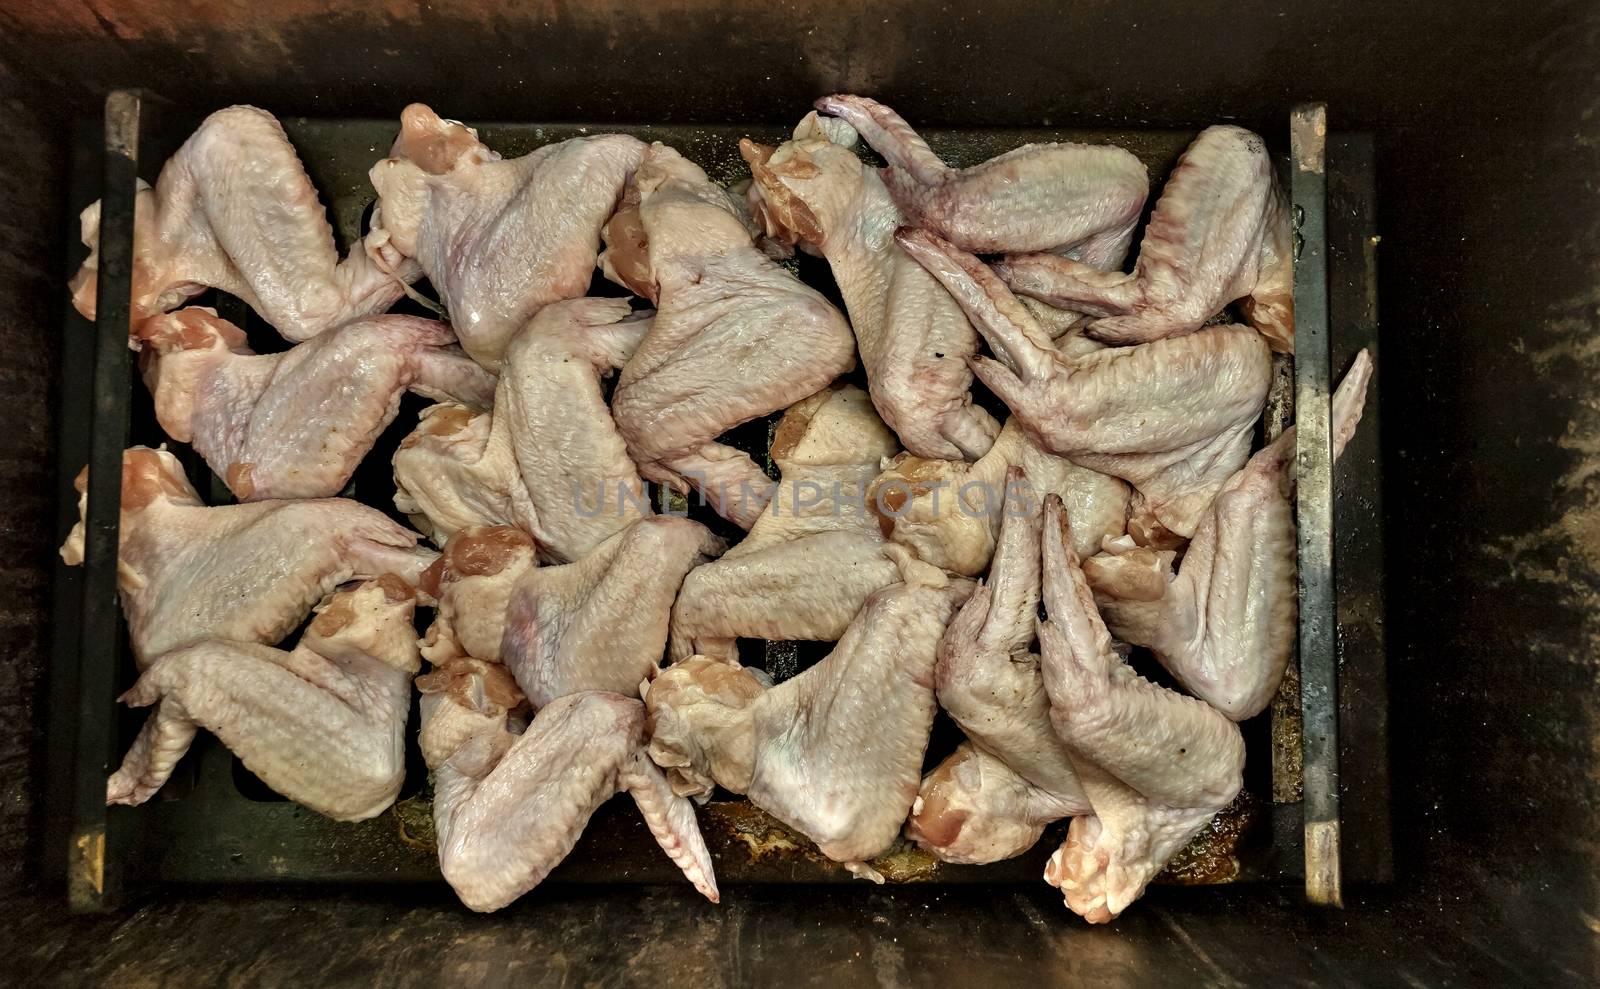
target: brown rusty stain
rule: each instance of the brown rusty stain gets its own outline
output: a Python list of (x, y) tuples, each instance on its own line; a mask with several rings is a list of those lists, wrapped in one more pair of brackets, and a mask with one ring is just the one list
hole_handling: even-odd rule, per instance
[(404, 846), (424, 852), (433, 853), (437, 850), (437, 834), (433, 816), (431, 787), (429, 791), (395, 802), (390, 811), (395, 821), (397, 837)]
[(1291, 147), (1296, 167), (1302, 171), (1320, 174), (1325, 171), (1325, 152), (1327, 128), (1325, 107), (1320, 104), (1297, 109), (1291, 116)]
[(1243, 836), (1252, 830), (1264, 811), (1259, 800), (1247, 791), (1242, 791), (1230, 804), (1221, 810), (1167, 865), (1155, 882), (1173, 885), (1206, 885), (1232, 882), (1239, 874), (1238, 847)]
[(105, 831), (101, 828), (75, 835), (68, 879), (69, 897), (73, 902), (88, 905), (96, 902), (104, 895)]
[(1291, 655), (1282, 681), (1270, 704), (1272, 787), (1273, 802), (1283, 804), (1299, 802), (1303, 794), (1303, 716), (1301, 706), (1301, 682), (1297, 659)]
[[(720, 835), (730, 847), (735, 843), (744, 845), (753, 863), (773, 863), (796, 858), (821, 865), (844, 869), (843, 865), (826, 857), (810, 838), (796, 831), (747, 800), (711, 803), (701, 814), (701, 828), (709, 834)], [(889, 848), (867, 862), (888, 881), (900, 883), (932, 880), (941, 865), (933, 856), (901, 836)]]

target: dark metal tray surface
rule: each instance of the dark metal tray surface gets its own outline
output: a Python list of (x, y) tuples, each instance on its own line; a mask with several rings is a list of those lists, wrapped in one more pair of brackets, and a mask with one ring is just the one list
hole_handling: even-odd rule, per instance
[[(98, 320), (94, 325), (66, 309), (61, 477), (89, 462), (88, 557), (83, 569), (58, 567), (52, 701), (52, 800), (72, 827), (66, 841), (69, 897), (76, 909), (104, 909), (117, 902), (124, 884), (262, 882), (439, 882), (425, 768), (416, 749), (413, 706), (406, 787), (393, 809), (360, 824), (333, 822), (273, 794), (212, 737), (202, 734), (169, 783), (142, 808), (105, 807), (105, 783), (146, 713), (123, 710), (114, 700), (135, 676), (115, 592), (120, 459), (125, 445), (166, 443), (126, 348), (135, 177), (151, 180), (201, 117), (121, 90), (108, 97), (103, 134), (82, 130), (72, 175), (72, 209), (102, 198)], [(1341, 880), (1382, 881), (1390, 877), (1376, 380), (1362, 428), (1336, 470), (1329, 464), (1327, 412), (1330, 385), (1361, 346), (1375, 346), (1373, 142), (1365, 135), (1328, 135), (1322, 107), (1306, 107), (1268, 142), (1291, 151), (1280, 159), (1296, 226), (1297, 361), (1281, 360), (1263, 429), (1274, 436), (1299, 408), (1300, 657), (1269, 712), (1243, 725), (1249, 754), (1244, 792), (1158, 880), (1183, 883), (1304, 880), (1314, 903), (1337, 904)], [(849, 875), (799, 836), (741, 799), (714, 799), (699, 815), (722, 885), (845, 881)], [(282, 121), (327, 206), (341, 249), (358, 239), (374, 198), (366, 171), (387, 152), (397, 121), (289, 118)], [(776, 143), (785, 133), (773, 125), (656, 126), (479, 124), (481, 139), (508, 158), (575, 135), (614, 130), (672, 144), (724, 184), (749, 178), (736, 146), (741, 136)], [(680, 880), (631, 807), (619, 798), (599, 810), (574, 851), (548, 881), (592, 883), (668, 883)], [(1117, 144), (1140, 156), (1153, 178), (1149, 203), (1194, 132), (1049, 129), (923, 130), (934, 150), (956, 165), (974, 164), (1029, 141), (1074, 140)], [(893, 882), (1036, 883), (1065, 826), (1062, 821), (1025, 856), (984, 867), (943, 864), (903, 840), (874, 863)], [(353, 479), (347, 494), (394, 514), (389, 460), (425, 403), (410, 396)], [(746, 642), (740, 654), (782, 680), (826, 653), (826, 644)], [(211, 293), (199, 299), (243, 327), (259, 353), (289, 346), (237, 300)], [(775, 415), (738, 427), (724, 439), (763, 460)], [(226, 502), (229, 493), (186, 446), (171, 444), (210, 503)], [(930, 766), (952, 749), (960, 734), (941, 715), (927, 757)], [(806, 281), (833, 293), (826, 263), (802, 256), (795, 264)], [(71, 488), (62, 491), (61, 536), (77, 516)], [(697, 510), (694, 516), (731, 533), (724, 522)], [(597, 276), (594, 293), (622, 294)], [(1140, 671), (1160, 679), (1159, 666), (1146, 662)], [(1335, 585), (1335, 555), (1345, 576)]]

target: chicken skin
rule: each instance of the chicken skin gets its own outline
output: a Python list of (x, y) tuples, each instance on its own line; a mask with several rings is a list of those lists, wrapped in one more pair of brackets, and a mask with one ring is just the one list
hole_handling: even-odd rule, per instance
[(905, 221), (880, 177), (854, 155), (855, 132), (841, 120), (822, 120), (812, 113), (796, 128), (793, 139), (774, 149), (743, 140), (740, 149), (753, 171), (758, 215), (766, 235), (811, 246), (826, 258), (845, 301), (876, 409), (910, 452), (927, 458), (975, 460), (987, 451), (999, 430), (992, 417), (970, 402), (971, 373), (965, 361), (976, 353), (978, 340), (970, 323), (948, 294), (895, 243), (894, 233)]
[(1271, 374), (1271, 357), (1263, 336), (1246, 326), (1220, 325), (1139, 346), (1094, 350), (1072, 358), (1060, 352), (1039, 325), (986, 264), (923, 231), (902, 231), (899, 242), (958, 299), (997, 356), (971, 360), (975, 373), (1007, 405), (1040, 447), (1088, 468), (1125, 479), (1136, 489), (1129, 530), (1168, 531), (1183, 539), (1192, 536), (1213, 497), (1247, 458), (1254, 425), (1264, 405)]
[(1097, 316), (1086, 332), (1105, 343), (1124, 346), (1193, 332), (1230, 303), (1241, 299), (1247, 320), (1266, 337), (1275, 351), (1293, 353), (1293, 264), (1288, 209), (1263, 139), (1237, 126), (1207, 127), (1188, 148), (1169, 177), (1144, 234), (1135, 268), (1131, 274), (1052, 254), (1021, 254), (1009, 257), (996, 269), (1014, 291), (1056, 306)]
[(997, 548), (987, 576), (953, 619), (939, 645), (935, 682), (939, 702), (968, 736), (967, 743), (926, 777), (906, 830), (909, 837), (945, 861), (990, 862), (1022, 853), (1036, 841), (1046, 824), (1091, 809), (1068, 752), (1053, 728), (1038, 656), (1028, 650), (1035, 636), (1041, 577), (1041, 500), (1026, 493), (1023, 469), (1012, 466)]
[[(256, 107), (234, 106), (211, 114), (163, 167), (154, 189), (141, 183), (136, 195), (131, 332), (148, 316), (172, 310), (211, 287), (241, 298), (287, 340), (303, 341), (344, 322), (386, 311), (419, 275), (419, 269), (387, 244), (384, 235), (370, 236), (340, 261), (324, 206), (277, 119)], [(81, 214), (82, 240), (92, 251), (71, 283), (75, 308), (88, 319), (95, 317), (100, 205), (97, 201)]]
[(1056, 732), (1064, 743), (1094, 814), (1074, 817), (1063, 845), (1051, 856), (1044, 878), (1062, 890), (1068, 907), (1092, 923), (1108, 922), (1135, 900), (1164, 866), (1241, 788), (1245, 750), (1238, 726), (1206, 703), (1153, 684), (1137, 675), (1114, 651), (1070, 541), (1061, 504), (1047, 499), (1042, 561), (1044, 606), (1050, 618), (1039, 626), (1043, 679)]
[(616, 422), (643, 476), (684, 491), (691, 487), (722, 516), (748, 530), (759, 517), (770, 495), (770, 480), (746, 454), (716, 441), (718, 436), (741, 423), (785, 407), (817, 391), (854, 365), (855, 340), (844, 317), (818, 293), (756, 248), (737, 202), (669, 146), (653, 144), (635, 176), (629, 204), (607, 227), (607, 249), (601, 263), (615, 279), (654, 301), (658, 309), (640, 346), (623, 369), (611, 404)]
[(749, 670), (710, 657), (694, 656), (661, 672), (645, 695), (650, 718), (649, 756), (666, 770), (674, 792), (695, 796), (709, 795), (714, 784), (748, 796), (753, 803), (817, 842), (821, 852), (862, 877), (883, 881), (865, 862), (893, 842), (917, 795), (921, 766), (936, 706), (932, 686), (936, 646), (950, 616), (971, 591), (971, 581), (947, 578), (936, 569), (913, 562), (907, 580), (873, 594), (828, 657), (802, 673), (773, 688)]
[(509, 525), (462, 528), (446, 542), (439, 557), (422, 576), (418, 587), (434, 600), (435, 616), (421, 643), (421, 655), (436, 667), (455, 659), (470, 658), (489, 663), (501, 663), (508, 603), (524, 574), (537, 566), (535, 542), (527, 534)]
[(138, 328), (141, 370), (154, 398), (158, 420), (171, 438), (192, 444), (239, 500), (331, 497), (343, 489), (363, 457), (397, 413), (401, 395), (408, 389), (436, 398), (451, 398), (486, 407), (492, 400), (495, 378), (461, 353), (447, 327), (435, 321), (405, 316), (375, 316), (344, 324), (279, 354), (256, 355), (245, 345), (243, 332), (208, 309), (191, 308), (147, 319)]
[(1065, 254), (1096, 268), (1114, 268), (1121, 264), (1149, 191), (1145, 167), (1131, 152), (1111, 146), (1066, 143), (1025, 145), (971, 168), (958, 170), (943, 163), (909, 124), (890, 108), (866, 97), (835, 94), (815, 101), (816, 110), (844, 119), (888, 164), (881, 176), (908, 224), (925, 229), (973, 253), (1046, 252)]
[(394, 459), (397, 509), (422, 519), (436, 542), (467, 526), (512, 524), (534, 536), (542, 560), (574, 562), (651, 511), (643, 483), (605, 402), (600, 379), (631, 356), (649, 327), (649, 318), (633, 314), (625, 299), (587, 298), (551, 304), (540, 311), (507, 347), (491, 414), (449, 405), (426, 410), (419, 428), (404, 440)]
[[(1276, 692), (1294, 647), (1296, 610), (1294, 517), (1288, 495), (1292, 482), (1296, 432), (1292, 426), (1230, 478), (1205, 515), (1176, 572), (1172, 568), (1174, 553), (1132, 546), (1131, 541), (1110, 541), (1105, 552), (1085, 559), (1083, 569), (1107, 627), (1119, 640), (1149, 649), (1186, 689), (1237, 722), (1261, 712)], [(1362, 350), (1332, 398), (1332, 442), (1336, 459), (1359, 424), (1372, 364), (1368, 352)]]
[(967, 740), (924, 777), (904, 830), (907, 838), (942, 861), (957, 864), (978, 865), (989, 864), (1022, 855), (1037, 844), (1047, 825), (1087, 810), (1087, 798), (1074, 803), (1030, 783), (1000, 759)]
[(411, 680), (420, 666), (412, 620), (415, 591), (403, 579), (389, 574), (334, 593), (292, 651), (253, 643), (204, 638), (158, 656), (121, 700), (132, 707), (155, 706), (131, 749), (107, 785), (107, 803), (136, 805), (146, 802), (168, 779), (201, 726), (214, 733), (262, 781), (291, 800), (338, 820), (363, 820), (388, 809), (400, 791), (405, 776), (404, 735), (411, 699)]
[(1122, 535), (1128, 512), (1129, 488), (1122, 480), (1079, 466), (1066, 459), (1041, 450), (1014, 418), (1003, 428), (993, 447), (977, 462), (928, 460), (905, 453), (895, 458), (873, 482), (868, 502), (879, 514), (893, 541), (909, 548), (926, 562), (962, 575), (977, 576), (988, 567), (1002, 521), (1002, 503), (1013, 495), (1006, 484), (1010, 467), (1021, 467), (1036, 508), (1046, 494), (1058, 494), (1067, 506), (1080, 554), (1097, 552), (1103, 539)]
[(631, 697), (655, 673), (664, 654), (672, 605), (686, 573), (723, 550), (723, 543), (701, 525), (682, 517), (658, 516), (640, 520), (575, 563), (529, 570), (519, 579), (505, 611), (501, 656), (536, 712), (565, 695), (596, 689)]
[[(436, 554), (417, 548), (417, 536), (375, 510), (346, 499), (267, 501), (207, 508), (189, 484), (180, 464), (169, 452), (135, 446), (125, 451), (123, 465), (118, 586), (136, 660), (143, 669), (162, 653), (203, 638), (276, 645), (341, 584), (394, 574), (413, 586)], [(84, 552), (84, 523), (81, 517), (59, 552), (68, 566), (81, 564)], [(87, 469), (77, 476), (81, 515), (87, 505)]]
[(470, 661), (446, 666), (422, 678), (424, 724), (438, 726), (424, 749), (435, 777), (434, 813), (441, 871), (466, 906), (481, 913), (500, 909), (538, 885), (572, 850), (593, 812), (614, 794), (625, 791), (631, 795), (658, 843), (694, 886), (713, 903), (719, 900), (711, 859), (697, 825), (692, 801), (673, 793), (661, 771), (645, 756), (645, 713), (639, 700), (596, 691), (569, 695), (546, 706), (520, 736), (510, 730), (508, 709), (516, 704), (515, 688)]
[(422, 104), (411, 104), (402, 112), (401, 129), (388, 157), (373, 166), (369, 176), (380, 198), (371, 236), (402, 257), (415, 259), (441, 296), (465, 352), (490, 370), (497, 370), (509, 341), (544, 305), (582, 296), (588, 288), (599, 245), (601, 228), (618, 204), (626, 181), (642, 160), (646, 146), (635, 138), (612, 134), (572, 139), (540, 148), (521, 158), (505, 160), (478, 141), (476, 131), (458, 122), (444, 119)]
[(671, 657), (676, 662), (697, 653), (737, 663), (736, 638), (837, 641), (872, 593), (901, 579), (900, 570), (888, 553), (880, 524), (865, 501), (867, 487), (884, 459), (898, 452), (898, 442), (877, 415), (867, 394), (854, 386), (836, 384), (790, 407), (778, 424), (768, 453), (782, 474), (773, 499), (747, 535), (718, 559), (690, 571), (675, 602), (671, 622)]

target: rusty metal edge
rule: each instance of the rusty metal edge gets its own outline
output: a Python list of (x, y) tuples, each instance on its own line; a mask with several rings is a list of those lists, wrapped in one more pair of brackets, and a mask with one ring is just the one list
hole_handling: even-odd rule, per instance
[(117, 583), (123, 451), (128, 441), (130, 409), (128, 326), (130, 316), (134, 226), (142, 97), (137, 91), (117, 90), (108, 95), (105, 106), (104, 156), (97, 273), (93, 411), (91, 423), (83, 589), (79, 617), (78, 680), (79, 690), (75, 744), (73, 816), (67, 882), (69, 906), (76, 912), (100, 912), (114, 908), (119, 890), (115, 851), (109, 848), (105, 784), (117, 741), (115, 712), (120, 654), (120, 618)]
[(1294, 271), (1297, 495), (1296, 500), (1303, 763), (1305, 891), (1308, 902), (1323, 907), (1342, 907), (1338, 778), (1338, 730), (1335, 577), (1333, 566), (1333, 508), (1330, 404), (1332, 371), (1328, 309), (1328, 264), (1326, 240), (1326, 105), (1318, 103), (1296, 107), (1291, 113), (1291, 191), (1295, 254)]

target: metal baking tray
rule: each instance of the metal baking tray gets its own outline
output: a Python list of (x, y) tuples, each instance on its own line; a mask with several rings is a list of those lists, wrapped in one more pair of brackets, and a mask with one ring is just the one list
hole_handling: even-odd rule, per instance
[[(115, 704), (135, 675), (115, 590), (121, 452), (128, 444), (165, 442), (126, 346), (135, 179), (150, 180), (203, 116), (132, 90), (109, 94), (103, 126), (84, 121), (76, 131), (68, 221), (76, 245), (76, 212), (96, 198), (102, 199), (98, 321), (91, 323), (64, 307), (58, 541), (78, 515), (71, 479), (86, 462), (91, 466), (85, 567), (56, 567), (47, 818), (62, 825), (52, 847), (62, 849), (70, 903), (78, 911), (111, 909), (129, 889), (157, 883), (438, 883), (426, 771), (416, 750), (416, 711), (411, 718), (407, 784), (394, 808), (365, 823), (336, 823), (275, 795), (204, 732), (167, 786), (142, 808), (105, 807), (105, 782), (145, 716)], [(1366, 135), (1329, 135), (1321, 106), (1297, 108), (1267, 140), (1277, 149), (1295, 220), (1297, 360), (1281, 359), (1263, 429), (1273, 435), (1299, 410), (1300, 655), (1271, 711), (1243, 725), (1249, 757), (1242, 796), (1171, 865), (1161, 882), (1304, 881), (1312, 902), (1338, 904), (1340, 883), (1390, 879), (1380, 488), (1377, 469), (1381, 359), (1361, 428), (1335, 471), (1327, 463), (1327, 410), (1330, 385), (1359, 348), (1376, 346), (1373, 143)], [(742, 800), (713, 800), (699, 815), (721, 884), (843, 882), (849, 875), (802, 838)], [(374, 195), (365, 176), (393, 140), (397, 120), (287, 118), (282, 121), (326, 204), (342, 250), (358, 238)], [(672, 144), (723, 183), (749, 177), (736, 145), (743, 135), (776, 143), (788, 129), (781, 125), (641, 126), (507, 123), (478, 125), (483, 140), (508, 158), (581, 133), (620, 131)], [(574, 851), (547, 882), (670, 883), (682, 880), (630, 806), (618, 799), (598, 811)], [(1116, 143), (1141, 157), (1153, 178), (1150, 201), (1195, 130), (923, 130), (936, 152), (959, 165), (970, 165), (1029, 141), (1072, 140)], [(945, 865), (903, 841), (875, 864), (893, 882), (1038, 883), (1044, 860), (1061, 839), (1062, 821), (1027, 855), (989, 866)], [(390, 457), (425, 402), (409, 397), (345, 493), (392, 513)], [(782, 679), (828, 651), (815, 643), (745, 643), (741, 655)], [(211, 293), (198, 299), (244, 327), (260, 353), (288, 345), (236, 300)], [(725, 439), (763, 461), (774, 416), (739, 427)], [(213, 504), (230, 495), (182, 444), (170, 444), (185, 462), (198, 491)], [(942, 717), (929, 749), (929, 766), (952, 748), (959, 735)], [(826, 263), (800, 258), (801, 276), (830, 292)], [(84, 255), (80, 247), (69, 256), (61, 284)], [(595, 292), (620, 294), (597, 277)]]

